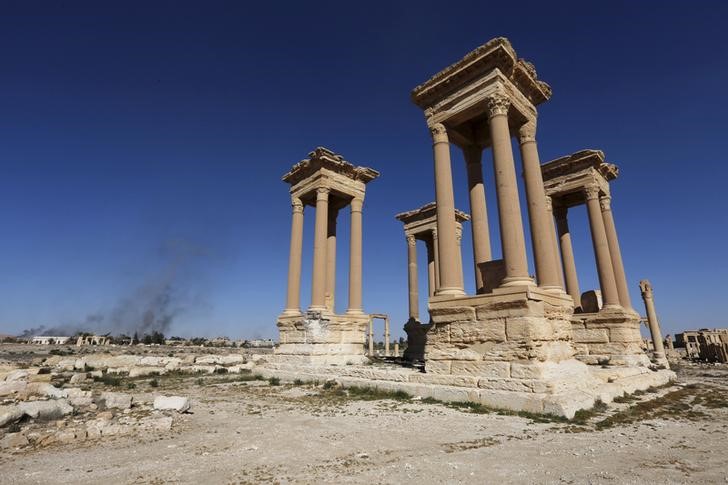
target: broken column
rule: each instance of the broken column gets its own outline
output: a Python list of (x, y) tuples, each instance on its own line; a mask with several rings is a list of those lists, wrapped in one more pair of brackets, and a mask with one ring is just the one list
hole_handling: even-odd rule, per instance
[(662, 365), (669, 366), (666, 357), (659, 323), (655, 309), (652, 286), (649, 281), (645, 279), (640, 281), (639, 285), (646, 310), (649, 327), (654, 348), (654, 358), (655, 362)]

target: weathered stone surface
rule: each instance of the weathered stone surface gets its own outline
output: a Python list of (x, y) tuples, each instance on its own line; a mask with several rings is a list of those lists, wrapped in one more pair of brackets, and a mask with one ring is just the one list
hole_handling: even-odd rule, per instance
[(25, 413), (17, 406), (12, 405), (10, 406), (0, 406), (0, 428), (8, 424), (11, 424), (20, 419)]
[(182, 413), (188, 411), (191, 407), (190, 399), (186, 397), (174, 396), (157, 396), (154, 400), (153, 408), (157, 410), (173, 410)]
[(605, 329), (586, 329), (582, 328), (578, 329), (574, 328), (573, 331), (573, 338), (575, 342), (580, 343), (609, 343), (609, 332)]
[(133, 367), (129, 369), (129, 377), (139, 377), (153, 375), (162, 375), (166, 373), (166, 369), (162, 367)]
[(510, 377), (510, 362), (476, 361), (453, 361), (451, 365), (451, 373), (455, 375), (463, 374), (489, 378), (505, 378)]
[(446, 322), (448, 323), (458, 321), (475, 321), (475, 309), (468, 306), (442, 306), (440, 307), (435, 307), (430, 309), (431, 318), (434, 323)]
[(5, 377), (5, 381), (8, 382), (26, 380), (30, 374), (29, 370), (23, 369), (19, 369), (8, 373)]
[(59, 400), (39, 401), (21, 402), (18, 406), (23, 413), (34, 419), (58, 419), (73, 412), (73, 408), (65, 399), (57, 399)]
[(115, 392), (103, 392), (100, 398), (104, 405), (108, 409), (114, 408), (121, 409), (129, 409), (132, 405), (133, 398), (130, 394)]
[(506, 319), (506, 333), (508, 341), (515, 340), (549, 340), (553, 339), (553, 332), (550, 324), (546, 319), (535, 317), (511, 317)]
[(87, 380), (87, 376), (86, 373), (76, 373), (70, 378), (69, 383), (72, 384), (76, 384), (81, 383)]
[(0, 441), (0, 449), (18, 448), (26, 446), (30, 443), (24, 433), (10, 433), (3, 437)]
[(453, 322), (450, 326), (450, 341), (453, 343), (468, 343), (490, 341), (502, 342), (506, 340), (506, 319), (493, 319), (495, 320), (477, 321)]
[(25, 391), (28, 384), (24, 381), (8, 381), (4, 382), (0, 382), (0, 397), (9, 396), (20, 392)]

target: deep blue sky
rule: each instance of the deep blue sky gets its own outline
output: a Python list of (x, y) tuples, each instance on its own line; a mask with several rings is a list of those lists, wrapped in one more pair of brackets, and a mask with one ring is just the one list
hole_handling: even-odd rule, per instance
[[(106, 326), (118, 305), (161, 283), (172, 282), (178, 314), (169, 333), (183, 335), (276, 336), (275, 318), (284, 305), (290, 224), (290, 198), (280, 176), (316, 146), (328, 146), (352, 162), (381, 170), (382, 177), (370, 184), (364, 211), (364, 309), (389, 313), (396, 328), (407, 319), (406, 246), (396, 214), (434, 199), (431, 143), (421, 111), (409, 101), (410, 89), (492, 37), (507, 36), (520, 56), (532, 61), (555, 95), (540, 108), (538, 140), (542, 162), (585, 148), (601, 148), (622, 173), (612, 187), (614, 211), (633, 300), (642, 312), (637, 280), (651, 278), (664, 333), (692, 327), (725, 326), (727, 210), (726, 185), (728, 47), (726, 2), (419, 2), (101, 2), (0, 2), (0, 332), (14, 333), (30, 327), (80, 323), (90, 315), (101, 315)], [(582, 290), (598, 287), (585, 210), (576, 210), (570, 218)], [(340, 219), (338, 308), (347, 307), (348, 213)], [(307, 211), (302, 302), (309, 302), (313, 211)], [(463, 156), (453, 148), (456, 205), (468, 211)], [(495, 255), (500, 253), (489, 155), (485, 170)], [(470, 235), (466, 226), (463, 249), (466, 286), (472, 291)], [(427, 292), (423, 270), (420, 292)]]

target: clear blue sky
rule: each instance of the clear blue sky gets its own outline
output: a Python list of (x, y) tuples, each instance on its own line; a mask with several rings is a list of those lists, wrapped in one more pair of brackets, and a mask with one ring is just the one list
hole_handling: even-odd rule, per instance
[[(356, 164), (371, 166), (383, 174), (369, 186), (364, 213), (364, 309), (390, 314), (397, 329), (407, 320), (406, 245), (395, 214), (434, 200), (431, 142), (421, 111), (409, 101), (410, 89), (492, 37), (506, 36), (554, 90), (553, 99), (540, 107), (539, 146), (542, 162), (585, 148), (601, 148), (622, 173), (612, 187), (614, 211), (633, 300), (642, 312), (637, 284), (640, 278), (650, 278), (665, 333), (691, 327), (727, 326), (723, 304), (728, 286), (726, 177), (728, 49), (726, 2), (379, 2), (63, 2), (3, 1), (0, 10), (0, 333), (16, 333), (33, 326), (77, 325), (87, 320), (107, 331), (122, 309), (157, 288), (170, 286), (174, 319), (168, 334), (276, 337), (275, 318), (284, 305), (290, 224), (290, 198), (280, 176), (316, 146), (327, 146)], [(585, 210), (576, 210), (570, 218), (582, 290), (598, 287)], [(348, 220), (340, 218), (338, 309), (347, 307)], [(307, 211), (302, 302), (309, 302), (313, 211)], [(452, 149), (457, 206), (468, 211), (464, 164), (460, 153)], [(495, 242), (497, 228), (490, 159), (486, 157), (486, 186)], [(466, 286), (473, 291), (470, 237), (467, 226), (463, 243)], [(420, 290), (426, 292), (424, 270)]]

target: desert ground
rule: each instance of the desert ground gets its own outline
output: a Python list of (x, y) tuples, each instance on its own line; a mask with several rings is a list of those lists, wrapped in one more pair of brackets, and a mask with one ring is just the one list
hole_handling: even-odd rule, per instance
[[(79, 365), (78, 349), (67, 347), (69, 355), (49, 355), (47, 349), (24, 345), (0, 345), (0, 400), (0, 416), (23, 403), (66, 400), (74, 410), (65, 414), (11, 419), (0, 430), (0, 483), (37, 483), (475, 483), (728, 483), (726, 436), (728, 429), (728, 366), (672, 363), (678, 374), (678, 384), (632, 395), (578, 414), (574, 420), (498, 411), (460, 403), (443, 403), (402, 394), (383, 393), (364, 388), (343, 389), (331, 382), (308, 383), (267, 380), (255, 374), (254, 362), (264, 360), (266, 356), (239, 350), (151, 348), (133, 350), (144, 362), (166, 366), (164, 372), (154, 373), (152, 365), (127, 374), (96, 370), (87, 362), (100, 362), (98, 352), (120, 354), (120, 349), (98, 351)], [(154, 409), (157, 396), (188, 397), (191, 409)], [(131, 405), (113, 404), (111, 400), (130, 396)]]

